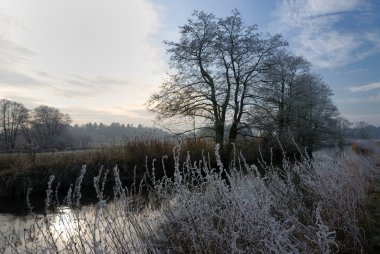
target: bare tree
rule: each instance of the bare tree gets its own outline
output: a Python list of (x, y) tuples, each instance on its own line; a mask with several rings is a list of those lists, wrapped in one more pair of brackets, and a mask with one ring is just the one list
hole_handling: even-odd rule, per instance
[[(225, 139), (225, 133), (227, 133), (227, 147), (224, 151), (228, 158), (237, 135), (250, 128), (248, 124), (249, 114), (249, 108), (256, 103), (256, 89), (261, 81), (262, 74), (267, 71), (266, 61), (277, 49), (286, 45), (280, 35), (270, 36), (257, 33), (257, 27), (244, 25), (239, 12), (235, 10), (232, 15), (224, 18), (217, 18), (212, 14), (195, 11), (192, 17), (184, 26), (180, 27), (180, 42), (166, 42), (170, 56), (170, 65), (173, 71), (162, 85), (159, 92), (153, 95), (148, 102), (148, 108), (158, 114), (158, 120), (163, 121), (167, 119), (177, 118), (188, 119), (198, 118), (204, 124), (198, 127), (211, 126), (215, 134), (215, 141), (221, 145), (222, 153)], [(190, 123), (187, 130), (192, 131)]]
[(360, 121), (356, 123), (355, 126), (359, 131), (359, 138), (364, 139), (368, 139), (370, 135), (369, 134), (369, 128), (370, 124), (366, 122), (362, 121)]
[(350, 131), (350, 127), (353, 125), (349, 120), (341, 116), (336, 118), (336, 124), (335, 122), (336, 128), (336, 137), (339, 149), (340, 147), (342, 150), (345, 143), (345, 139), (349, 136)]
[(20, 128), (28, 118), (28, 111), (23, 104), (5, 99), (0, 99), (0, 122), (2, 133), (4, 137), (5, 147), (9, 149), (13, 149), (16, 145), (16, 141)]
[(59, 136), (66, 127), (71, 123), (71, 119), (69, 115), (61, 113), (57, 108), (41, 105), (33, 110), (32, 115), (31, 123), (39, 144), (43, 146), (54, 146), (54, 143)]

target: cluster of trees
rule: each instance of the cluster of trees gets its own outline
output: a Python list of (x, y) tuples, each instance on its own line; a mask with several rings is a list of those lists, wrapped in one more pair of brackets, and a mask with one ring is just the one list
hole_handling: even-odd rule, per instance
[[(258, 136), (268, 141), (278, 139), (285, 145), (295, 142), (312, 150), (315, 146), (324, 141), (338, 136), (337, 131), (342, 120), (336, 107), (332, 101), (332, 91), (319, 75), (311, 72), (309, 62), (302, 57), (294, 55), (287, 50), (287, 43), (280, 34), (272, 35), (258, 33), (256, 26), (246, 26), (242, 20), (240, 13), (235, 10), (230, 17), (218, 18), (211, 14), (195, 11), (185, 25), (180, 27), (180, 38), (178, 42), (165, 42), (170, 56), (170, 64), (172, 71), (167, 79), (161, 86), (160, 90), (149, 99), (148, 108), (157, 114), (158, 122), (177, 133), (194, 132), (198, 129), (210, 129), (215, 141), (221, 145), (221, 149), (227, 159), (231, 155), (232, 147), (238, 137)], [(178, 122), (188, 122), (179, 129)]]
[(58, 146), (62, 139), (62, 135), (71, 122), (70, 116), (62, 113), (56, 108), (43, 105), (37, 107), (32, 110), (28, 110), (22, 103), (17, 102), (6, 99), (0, 99), (0, 135), (1, 145), (3, 149), (15, 149), (18, 140), (22, 139), (22, 143), (26, 143), (30, 147), (40, 147), (42, 148)]
[(101, 123), (88, 123), (80, 126), (76, 124), (72, 126), (70, 125), (72, 121), (70, 116), (61, 112), (56, 108), (43, 105), (37, 107), (32, 110), (27, 109), (22, 103), (17, 102), (6, 99), (0, 99), (0, 150), (7, 151), (17, 149), (35, 149), (43, 151), (51, 148), (60, 149), (70, 149), (87, 148), (92, 145), (101, 144), (119, 144), (137, 139), (163, 139), (169, 134), (160, 129), (142, 126), (141, 124), (136, 127), (131, 124), (112, 123), (108, 125)]
[(291, 143), (291, 139), (313, 151), (314, 146), (326, 141), (332, 139), (335, 135), (339, 113), (331, 98), (332, 92), (328, 85), (324, 83), (321, 77), (315, 74), (310, 71), (310, 63), (302, 57), (295, 56), (280, 48), (270, 56), (264, 64), (267, 68), (260, 83), (257, 87), (256, 102), (250, 110), (251, 114), (251, 126), (260, 131), (266, 136), (272, 137), (277, 136), (284, 145)]

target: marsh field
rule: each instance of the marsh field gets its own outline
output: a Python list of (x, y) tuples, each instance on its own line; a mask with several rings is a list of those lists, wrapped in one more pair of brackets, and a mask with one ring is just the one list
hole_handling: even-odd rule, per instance
[[(217, 146), (211, 142), (184, 142), (180, 144), (153, 141), (130, 144), (126, 147), (105, 147), (84, 151), (72, 151), (36, 154), (33, 164), (27, 154), (1, 155), (3, 164), (14, 165), (1, 174), (3, 189), (13, 178), (14, 190), (19, 190), (19, 194), (2, 198), (1, 204), (0, 253), (337, 253), (376, 253), (376, 224), (370, 210), (370, 198), (379, 183), (373, 180), (378, 173), (378, 154), (362, 149), (362, 153), (353, 152), (351, 148), (343, 150), (329, 148), (313, 153), (313, 159), (304, 154), (296, 160), (285, 153), (279, 160), (269, 156), (266, 161), (262, 152), (251, 149), (251, 153), (258, 152), (258, 156), (244, 157), (243, 151), (236, 149), (235, 155), (228, 168), (222, 163)], [(11, 208), (19, 200), (22, 204)], [(228, 172), (226, 180), (222, 172)], [(163, 156), (155, 157), (160, 152)]]

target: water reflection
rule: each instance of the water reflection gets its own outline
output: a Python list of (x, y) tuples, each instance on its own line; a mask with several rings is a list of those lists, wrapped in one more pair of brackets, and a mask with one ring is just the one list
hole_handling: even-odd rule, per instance
[(140, 253), (146, 249), (147, 243), (151, 240), (150, 236), (155, 232), (161, 216), (159, 212), (155, 212), (150, 209), (137, 210), (135, 207), (140, 207), (133, 204), (132, 200), (122, 199), (107, 203), (103, 202), (94, 205), (86, 206), (79, 208), (71, 208), (64, 206), (59, 207), (53, 212), (46, 215), (38, 214), (34, 214), (19, 216), (8, 214), (0, 214), (0, 253), (86, 253), (90, 252), (107, 253)]
[(56, 207), (55, 211), (46, 215), (38, 214), (21, 215), (17, 216), (12, 214), (0, 214), (0, 253), (16, 253), (20, 250), (26, 250), (35, 253), (35, 251), (44, 250), (50, 252), (52, 248), (59, 250), (68, 250), (76, 245), (79, 240), (88, 239), (90, 235), (87, 229), (94, 220), (94, 206), (86, 206), (79, 209), (72, 209), (66, 206)]
[[(62, 241), (66, 241), (68, 240), (75, 235), (77, 235), (78, 229), (78, 224), (75, 219), (75, 215), (73, 211), (73, 210), (68, 207), (58, 207), (56, 213), (55, 212), (52, 216), (51, 214), (51, 220), (49, 221), (50, 225), (49, 224), (50, 231), (55, 233), (55, 237), (59, 237)], [(85, 209), (87, 208), (82, 208)]]

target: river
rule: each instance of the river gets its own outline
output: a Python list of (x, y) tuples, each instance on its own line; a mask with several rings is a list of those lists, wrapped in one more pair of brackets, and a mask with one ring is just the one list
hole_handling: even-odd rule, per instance
[[(91, 252), (106, 253), (138, 253), (145, 252), (148, 244), (152, 242), (150, 236), (156, 232), (160, 222), (161, 215), (158, 211), (151, 209), (140, 209), (144, 206), (142, 198), (136, 197), (130, 197), (107, 202), (104, 200), (95, 204), (89, 205), (85, 205), (80, 208), (70, 208), (66, 206), (55, 207), (54, 211), (46, 214), (20, 214), (0, 213), (0, 254), (17, 253), (87, 253)], [(156, 235), (154, 237), (155, 241), (160, 237)]]
[(93, 217), (92, 215), (95, 207), (89, 206), (82, 207), (80, 213), (76, 213), (71, 209), (64, 206), (56, 207), (55, 211), (47, 214), (16, 214), (4, 213), (0, 214), (0, 253), (13, 253), (22, 252), (25, 250), (30, 250), (33, 254), (35, 250), (41, 250), (45, 248), (50, 248), (52, 244), (57, 245), (57, 248), (62, 249), (66, 247), (65, 244), (74, 236), (78, 234), (81, 223), (77, 220), (85, 216), (88, 222), (93, 221)]

